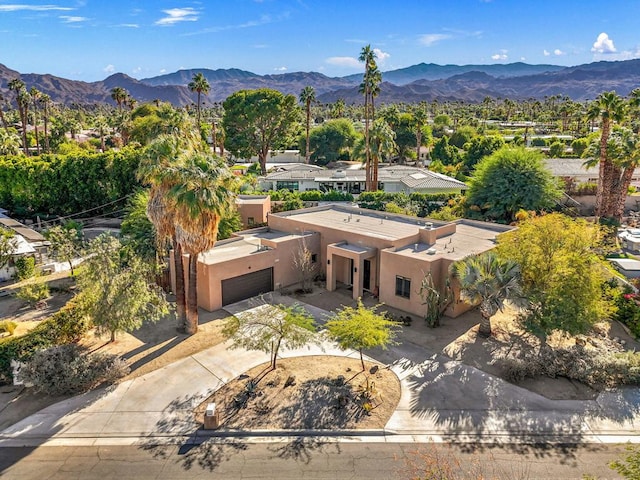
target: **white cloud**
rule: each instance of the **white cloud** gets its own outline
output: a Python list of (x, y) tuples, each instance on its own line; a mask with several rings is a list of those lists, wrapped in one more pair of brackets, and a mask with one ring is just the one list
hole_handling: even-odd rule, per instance
[(134, 68), (132, 71), (133, 74), (137, 74), (141, 72), (142, 71), (142, 67), (138, 66), (139, 67)]
[(344, 67), (359, 68), (361, 65), (357, 59), (353, 57), (330, 57), (325, 60), (326, 63), (333, 65)]
[(550, 52), (545, 49), (543, 51), (543, 55), (546, 56), (550, 56), (551, 54)]
[(167, 70), (163, 68), (164, 69), (160, 69), (159, 73), (163, 74), (166, 73)]
[(555, 49), (553, 53), (555, 54), (553, 55), (560, 56), (567, 54), (559, 49)]
[(508, 54), (507, 56), (508, 51), (503, 49), (504, 50), (500, 50), (500, 53), (497, 53), (491, 56), (491, 59), (496, 60), (507, 60), (508, 56)]
[(522, 56), (521, 58), (520, 56), (520, 61), (526, 61), (526, 57)]
[(115, 72), (115, 68), (114, 65), (110, 64), (103, 68), (103, 70), (104, 72), (110, 74)]
[(58, 5), (36, 5), (14, 4), (7, 4), (5, 5), (0, 5), (0, 12), (29, 11), (69, 11), (74, 10), (74, 8), (57, 6)]
[(385, 61), (387, 59), (390, 57), (390, 54), (381, 50), (377, 48), (374, 48), (373, 51), (379, 61), (382, 65)]
[(63, 20), (65, 24), (66, 23), (79, 23), (89, 20), (85, 17), (77, 16), (60, 16), (59, 18)]
[(423, 34), (419, 36), (419, 42), (423, 45), (429, 47), (434, 45), (438, 43), (443, 40), (446, 40), (452, 38), (452, 35), (448, 34), (439, 34), (434, 33), (430, 34)]
[(278, 71), (282, 72), (287, 70), (287, 67), (281, 66), (283, 67), (277, 67), (273, 69), (276, 71)]
[(116, 25), (116, 27), (129, 28), (139, 28), (139, 25), (137, 24), (118, 24), (120, 25)]
[(198, 12), (194, 9), (190, 7), (186, 8), (175, 8), (163, 10), (161, 11), (167, 15), (167, 16), (160, 19), (155, 22), (155, 24), (163, 26), (172, 25), (179, 22), (188, 21), (197, 21), (199, 17)]
[(592, 52), (597, 53), (604, 54), (615, 53), (616, 49), (614, 45), (613, 40), (609, 38), (608, 34), (603, 32), (599, 34), (591, 49)]

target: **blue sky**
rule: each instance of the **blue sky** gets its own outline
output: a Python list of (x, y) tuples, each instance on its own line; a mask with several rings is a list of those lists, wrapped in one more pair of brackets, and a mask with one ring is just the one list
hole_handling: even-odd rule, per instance
[(360, 48), (369, 43), (378, 52), (378, 63), (383, 71), (410, 66), (422, 62), (444, 64), (486, 64), (522, 61), (535, 64), (575, 65), (600, 60), (619, 60), (640, 57), (640, 0), (403, 0), (224, 0), (202, 1), (176, 0), (17, 0), (10, 2), (0, 0), (0, 63), (24, 73), (49, 73), (67, 78), (89, 81), (100, 80), (117, 71), (138, 78), (154, 76), (184, 68), (238, 68), (262, 74), (302, 71), (318, 71), (330, 76), (343, 76), (361, 71), (364, 67), (356, 61)]

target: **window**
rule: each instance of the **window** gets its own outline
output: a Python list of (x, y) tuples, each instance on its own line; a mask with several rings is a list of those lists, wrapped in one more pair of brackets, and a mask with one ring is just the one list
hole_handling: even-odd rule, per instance
[(313, 263), (317, 263), (317, 254), (312, 254), (311, 257), (311, 262)]
[(410, 297), (411, 280), (409, 278), (398, 276), (396, 276), (396, 290), (395, 294), (398, 296), (409, 299)]
[(299, 182), (297, 181), (277, 181), (276, 184), (276, 188), (277, 190), (286, 189), (292, 191), (297, 191), (299, 188)]
[(255, 221), (254, 217), (248, 217), (248, 226), (253, 226), (255, 225)]

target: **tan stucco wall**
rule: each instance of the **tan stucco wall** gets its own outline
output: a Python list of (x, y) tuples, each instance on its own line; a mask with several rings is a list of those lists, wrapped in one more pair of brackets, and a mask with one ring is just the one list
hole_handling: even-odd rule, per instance
[[(253, 226), (266, 223), (268, 218), (268, 214), (271, 210), (271, 204), (270, 197), (266, 197), (261, 203), (257, 203), (257, 201), (250, 203), (241, 202), (236, 204), (244, 226), (246, 228), (252, 228)], [(251, 216), (254, 220), (254, 225), (249, 225), (249, 219)]]
[[(303, 240), (298, 237), (287, 240), (271, 243), (276, 248), (261, 251), (257, 251), (245, 256), (207, 265), (200, 262), (198, 273), (198, 287), (199, 305), (206, 310), (212, 311), (222, 308), (222, 281), (231, 278), (268, 268), (274, 267), (274, 288), (282, 288), (296, 284), (300, 281), (300, 274), (294, 263), (294, 258), (299, 250)], [(304, 241), (308, 249), (319, 257), (320, 240), (318, 234), (311, 234), (304, 237)]]

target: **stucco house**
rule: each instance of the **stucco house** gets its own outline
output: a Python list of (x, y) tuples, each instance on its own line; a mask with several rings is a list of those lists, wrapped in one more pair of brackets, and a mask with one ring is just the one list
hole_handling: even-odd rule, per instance
[[(444, 288), (452, 263), (469, 255), (482, 253), (494, 247), (497, 236), (514, 227), (467, 220), (445, 222), (337, 205), (328, 205), (268, 215), (268, 226), (238, 233), (234, 238), (218, 242), (215, 247), (200, 256), (198, 267), (198, 297), (200, 307), (210, 311), (259, 294), (297, 284), (301, 280), (299, 271), (294, 264), (294, 259), (303, 245), (311, 252), (312, 262), (317, 263), (317, 273), (326, 278), (326, 288), (331, 291), (340, 288), (350, 288), (354, 299), (363, 296), (366, 292), (377, 297), (384, 304), (418, 316), (425, 315), (423, 301), (418, 292), (423, 278), (430, 272), (437, 287)], [(453, 291), (455, 299), (446, 312), (450, 316), (456, 316), (469, 309), (468, 305), (461, 301), (454, 283)]]
[(238, 212), (240, 215), (244, 228), (252, 228), (256, 226), (262, 225), (267, 222), (268, 215), (271, 211), (271, 200), (269, 195), (238, 195), (235, 201)]
[[(550, 158), (544, 160), (546, 167), (551, 173), (554, 176), (561, 179), (572, 179), (576, 183), (597, 183), (599, 170), (599, 161), (592, 167), (587, 168), (584, 164), (587, 159), (577, 158)], [(632, 185), (640, 185), (640, 168), (636, 168), (632, 178)]]
[[(303, 165), (274, 172), (260, 179), (260, 186), (266, 190), (273, 190), (286, 189), (294, 191), (318, 190), (325, 191), (333, 190), (359, 194), (365, 190), (366, 173), (364, 169), (343, 169), (331, 170), (311, 165)], [(467, 188), (465, 183), (448, 176), (417, 167), (395, 165), (379, 168), (378, 175), (379, 184), (377, 189), (392, 193), (404, 192), (408, 194), (416, 192), (425, 193), (460, 193)]]

